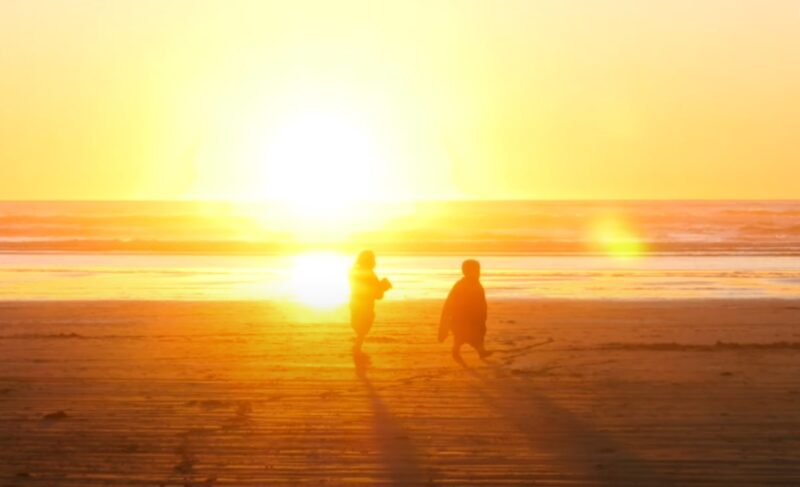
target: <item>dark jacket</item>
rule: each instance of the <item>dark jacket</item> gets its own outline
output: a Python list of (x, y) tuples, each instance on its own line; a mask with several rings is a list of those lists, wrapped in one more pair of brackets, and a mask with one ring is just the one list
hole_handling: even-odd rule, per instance
[(462, 278), (453, 286), (443, 307), (440, 323), (439, 340), (442, 341), (446, 338), (448, 331), (452, 331), (457, 340), (468, 342), (482, 339), (486, 329), (485, 325), (487, 317), (487, 306), (484, 289), (478, 279)]

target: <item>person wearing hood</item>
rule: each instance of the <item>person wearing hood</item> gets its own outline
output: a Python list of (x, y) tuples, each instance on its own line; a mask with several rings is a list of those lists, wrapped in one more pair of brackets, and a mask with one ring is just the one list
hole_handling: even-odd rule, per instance
[(463, 277), (452, 287), (442, 311), (440, 322), (438, 338), (440, 342), (444, 341), (451, 331), (454, 338), (452, 350), (452, 356), (458, 362), (464, 364), (460, 354), (461, 347), (465, 344), (472, 346), (482, 359), (492, 354), (484, 348), (484, 341), (486, 332), (487, 306), (484, 289), (480, 281), (480, 263), (474, 259), (464, 260), (462, 267)]

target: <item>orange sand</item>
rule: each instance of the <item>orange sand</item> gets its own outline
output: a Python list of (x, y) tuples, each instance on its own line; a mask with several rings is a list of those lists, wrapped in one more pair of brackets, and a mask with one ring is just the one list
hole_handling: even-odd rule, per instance
[(488, 346), (497, 352), (483, 365), (472, 350), (463, 353), (470, 369), (462, 369), (450, 359), (448, 346), (435, 343), (439, 303), (380, 303), (377, 322), (364, 347), (372, 359), (358, 375), (349, 349), (352, 335), (344, 313), (310, 313), (291, 306), (266, 303), (173, 303), (167, 302), (1, 303), (0, 312), (0, 485), (320, 485), (430, 484), (435, 485), (755, 485), (800, 483), (800, 301), (711, 301), (650, 303), (542, 301), (490, 303)]

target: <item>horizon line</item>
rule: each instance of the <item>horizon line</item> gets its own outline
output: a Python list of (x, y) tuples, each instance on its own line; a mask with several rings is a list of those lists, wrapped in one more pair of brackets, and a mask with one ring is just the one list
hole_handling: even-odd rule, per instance
[[(554, 202), (567, 203), (606, 202), (610, 203), (621, 202), (753, 202), (800, 202), (800, 197), (794, 198), (414, 198), (345, 200), (345, 202), (354, 204), (365, 203), (391, 204), (396, 203), (459, 203), (474, 202), (497, 203), (530, 202)], [(168, 199), (146, 198), (110, 199), (95, 198), (77, 199), (9, 199), (0, 198), (0, 203), (125, 203), (214, 203), (237, 204), (282, 204), (293, 205), (293, 201), (270, 199), (226, 199), (220, 198), (198, 199)]]

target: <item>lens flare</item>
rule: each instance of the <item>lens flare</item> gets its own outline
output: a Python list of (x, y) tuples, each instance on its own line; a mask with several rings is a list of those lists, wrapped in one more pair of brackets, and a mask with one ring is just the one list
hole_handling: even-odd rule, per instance
[(644, 243), (638, 235), (623, 218), (607, 217), (596, 221), (593, 229), (592, 242), (600, 250), (607, 255), (617, 258), (635, 258), (643, 256), (646, 250)]

